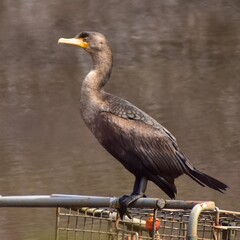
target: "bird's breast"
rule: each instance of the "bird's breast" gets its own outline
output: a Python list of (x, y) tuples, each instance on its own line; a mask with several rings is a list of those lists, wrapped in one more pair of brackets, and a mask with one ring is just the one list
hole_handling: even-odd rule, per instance
[(93, 132), (95, 131), (97, 123), (97, 119), (100, 113), (106, 108), (105, 105), (104, 101), (103, 101), (100, 93), (96, 93), (92, 91), (89, 92), (85, 91), (83, 92), (82, 92), (80, 100), (80, 111), (83, 119), (88, 128)]

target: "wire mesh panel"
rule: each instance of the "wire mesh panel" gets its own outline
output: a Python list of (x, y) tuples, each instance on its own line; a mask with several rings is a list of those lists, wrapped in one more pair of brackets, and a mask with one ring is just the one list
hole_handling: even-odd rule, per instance
[[(88, 209), (84, 208), (76, 210), (69, 209), (67, 210), (62, 208), (58, 210), (58, 216), (57, 227), (56, 231), (57, 240), (61, 240), (65, 239), (71, 240), (84, 239), (88, 240), (93, 239), (109, 240), (112, 239), (134, 239), (134, 235), (137, 240), (138, 236), (137, 232), (131, 230), (133, 227), (133, 223), (132, 225), (125, 221), (117, 226), (116, 217), (117, 215), (115, 211), (104, 210), (96, 209)], [(140, 230), (142, 225), (139, 221), (138, 225)]]
[(215, 236), (214, 234), (215, 239), (234, 240), (240, 239), (240, 212), (236, 212), (223, 210), (219, 210), (217, 207), (216, 212), (217, 216), (216, 223), (213, 227)]
[[(57, 214), (58, 218), (56, 232), (57, 230), (56, 239), (59, 240), (75, 240), (84, 239), (88, 240), (93, 239), (109, 240), (116, 239), (133, 240), (142, 239), (140, 240), (149, 239), (168, 240), (186, 239), (187, 233), (187, 227), (189, 219), (190, 210), (160, 210), (158, 211), (142, 209), (130, 209), (132, 219), (125, 218), (124, 220), (118, 222), (116, 209), (103, 209), (83, 208), (76, 210), (59, 208)], [(198, 225), (197, 231), (198, 239), (202, 240), (215, 239), (232, 239), (230, 238), (224, 238), (224, 230), (215, 228), (217, 220), (222, 221), (221, 217), (217, 218), (222, 215), (215, 211), (211, 212), (203, 212), (200, 216), (197, 223)], [(228, 215), (228, 220), (232, 223)], [(238, 238), (231, 238), (235, 240)], [(153, 231), (154, 228), (157, 231)]]

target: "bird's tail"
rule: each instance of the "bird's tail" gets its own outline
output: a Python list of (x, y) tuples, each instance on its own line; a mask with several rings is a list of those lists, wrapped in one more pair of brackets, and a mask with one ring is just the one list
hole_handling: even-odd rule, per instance
[(188, 168), (189, 171), (186, 172), (187, 176), (188, 175), (199, 184), (204, 187), (207, 186), (222, 193), (228, 188), (228, 186), (220, 181), (202, 172), (201, 172), (193, 167), (194, 168)]
[(184, 168), (184, 172), (189, 176), (195, 181), (199, 184), (204, 187), (207, 186), (222, 193), (228, 188), (228, 186), (222, 182), (202, 172), (198, 170), (194, 167), (192, 165), (184, 155), (180, 152), (178, 152), (178, 157), (180, 161), (179, 161), (183, 167)]

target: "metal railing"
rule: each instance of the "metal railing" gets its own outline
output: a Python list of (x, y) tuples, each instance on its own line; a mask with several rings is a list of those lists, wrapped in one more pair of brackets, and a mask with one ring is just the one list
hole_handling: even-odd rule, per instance
[(240, 239), (240, 212), (226, 211), (218, 209), (213, 202), (166, 200), (154, 198), (143, 198), (139, 199), (131, 205), (130, 211), (132, 219), (126, 217), (122, 220), (118, 217), (117, 209), (119, 206), (118, 198), (74, 195), (51, 194), (53, 195), (17, 196), (0, 196), (0, 207), (33, 207), (56, 208), (56, 240), (78, 240), (82, 239), (86, 240), (95, 239), (107, 240), (120, 239), (128, 240), (161, 239), (167, 239), (171, 240), (180, 239), (194, 240), (198, 239), (205, 240), (211, 239), (218, 240), (235, 240)]

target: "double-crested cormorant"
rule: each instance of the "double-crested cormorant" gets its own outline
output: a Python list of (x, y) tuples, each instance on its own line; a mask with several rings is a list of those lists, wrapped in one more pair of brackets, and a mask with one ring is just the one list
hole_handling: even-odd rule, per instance
[(120, 215), (127, 213), (127, 206), (134, 201), (143, 196), (146, 189), (148, 180), (152, 181), (166, 193), (170, 198), (174, 198), (177, 191), (174, 181), (176, 178), (185, 173), (202, 186), (207, 186), (220, 192), (226, 191), (227, 185), (210, 176), (197, 170), (189, 161), (180, 150), (177, 144), (175, 137), (165, 128), (154, 119), (138, 108), (122, 98), (112, 95), (104, 91), (104, 87), (110, 77), (112, 66), (112, 51), (106, 38), (102, 34), (95, 32), (81, 32), (74, 38), (68, 39), (60, 38), (58, 42), (61, 43), (79, 46), (89, 53), (93, 62), (93, 66), (91, 70), (84, 79), (81, 90), (81, 113), (85, 123), (103, 147), (119, 161), (123, 164), (123, 166), (135, 176), (135, 180), (133, 192), (130, 196), (123, 196), (121, 199), (121, 208)]

